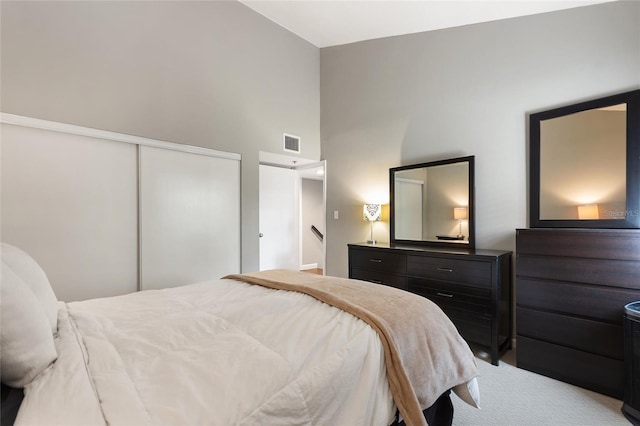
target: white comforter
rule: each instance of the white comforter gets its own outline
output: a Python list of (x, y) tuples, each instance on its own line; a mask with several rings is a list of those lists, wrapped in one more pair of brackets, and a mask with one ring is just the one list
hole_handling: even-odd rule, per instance
[(167, 290), (141, 292), (123, 296), (62, 304), (59, 311), (59, 333), (55, 341), (59, 359), (27, 387), (16, 424), (121, 424), (132, 425), (155, 424), (190, 425), (203, 424), (290, 425), (307, 424), (330, 425), (389, 425), (396, 411), (386, 379), (382, 347), (378, 336), (367, 324), (353, 316), (304, 294), (270, 289), (229, 280), (215, 280)]

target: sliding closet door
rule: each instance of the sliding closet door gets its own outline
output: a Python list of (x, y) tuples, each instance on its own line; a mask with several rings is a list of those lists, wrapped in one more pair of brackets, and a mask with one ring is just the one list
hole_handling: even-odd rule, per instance
[(70, 301), (129, 293), (137, 290), (137, 161), (135, 145), (96, 138), (3, 123), (1, 127), (2, 148), (1, 165), (1, 226), (2, 240), (29, 253), (44, 269), (59, 300)]
[(164, 288), (188, 284), (203, 280), (219, 278), (227, 274), (240, 272), (240, 164), (238, 160), (146, 146), (140, 146), (140, 245), (141, 289)]

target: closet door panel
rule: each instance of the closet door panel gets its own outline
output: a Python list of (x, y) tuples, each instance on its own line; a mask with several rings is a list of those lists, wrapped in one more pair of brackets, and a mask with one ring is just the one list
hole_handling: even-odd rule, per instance
[(240, 272), (240, 163), (235, 160), (145, 146), (140, 146), (140, 153), (140, 261), (142, 290), (179, 286), (210, 279), (217, 279), (227, 274)]
[(32, 256), (44, 269), (59, 300), (70, 301), (124, 294), (136, 291), (138, 275), (137, 262), (137, 158), (135, 145), (97, 138), (3, 123), (1, 127), (2, 146), (1, 169), (1, 229), (3, 241), (21, 248)]

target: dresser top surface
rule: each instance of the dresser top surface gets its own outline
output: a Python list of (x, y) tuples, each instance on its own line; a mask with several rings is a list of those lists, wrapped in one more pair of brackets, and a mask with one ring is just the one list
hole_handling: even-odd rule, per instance
[(511, 251), (480, 249), (460, 249), (436, 247), (412, 245), (400, 244), (395, 244), (384, 242), (379, 242), (372, 244), (363, 242), (361, 243), (349, 243), (347, 246), (357, 248), (382, 249), (396, 251), (400, 251), (404, 253), (409, 253), (413, 252), (418, 253), (448, 254), (461, 255), (482, 256), (497, 257), (511, 254)]
[(606, 236), (610, 236), (614, 237), (625, 236), (640, 237), (640, 229), (603, 229), (577, 228), (516, 228), (516, 234), (536, 234), (534, 233), (543, 234), (572, 235), (583, 235)]

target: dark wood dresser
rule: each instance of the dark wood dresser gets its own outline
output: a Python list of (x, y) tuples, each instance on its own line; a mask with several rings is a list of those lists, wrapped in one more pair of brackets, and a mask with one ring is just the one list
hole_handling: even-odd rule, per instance
[(489, 348), (492, 363), (497, 366), (500, 355), (511, 347), (512, 304), (511, 299), (511, 252), (488, 250), (448, 249), (381, 243), (375, 245), (365, 244), (349, 244), (349, 277), (404, 289), (428, 298), (440, 306), (453, 322), (466, 340)]
[(624, 305), (640, 299), (640, 230), (556, 229), (518, 229), (516, 240), (516, 298), (517, 366), (538, 373), (621, 399), (624, 391), (623, 321)]

